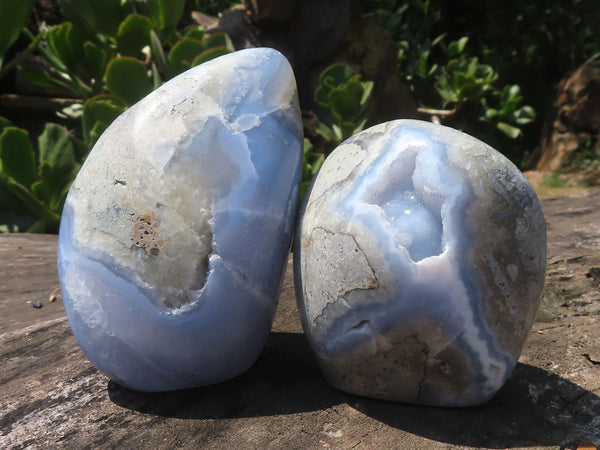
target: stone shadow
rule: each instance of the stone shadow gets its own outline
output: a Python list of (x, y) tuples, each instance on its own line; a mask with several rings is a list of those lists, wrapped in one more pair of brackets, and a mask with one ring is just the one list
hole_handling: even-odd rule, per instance
[(487, 403), (481, 406), (465, 408), (438, 408), (403, 404), (365, 399), (357, 400), (352, 406), (366, 415), (395, 428), (438, 441), (456, 445), (475, 447), (496, 448), (554, 446), (563, 448), (583, 441), (600, 441), (600, 398), (593, 393), (565, 379), (534, 366), (519, 363), (501, 390)]
[(120, 406), (140, 412), (161, 416), (183, 418), (226, 418), (267, 416), (319, 410), (324, 409), (344, 401), (340, 392), (330, 387), (322, 377), (318, 367), (310, 352), (309, 345), (304, 335), (300, 333), (273, 332), (270, 337), (264, 350), (255, 364), (244, 374), (225, 382), (199, 388), (159, 393), (147, 393), (139, 392), (123, 387), (112, 381), (108, 382), (108, 393), (111, 400)]
[(467, 408), (440, 408), (410, 405), (365, 398), (341, 392), (326, 383), (311, 353), (305, 335), (298, 333), (272, 333), (267, 345), (258, 361), (245, 373), (227, 382), (200, 388), (161, 393), (142, 393), (125, 388), (112, 381), (108, 383), (109, 398), (119, 406), (150, 415), (188, 419), (218, 419), (273, 416), (323, 410), (337, 404), (346, 403), (366, 416), (400, 430), (448, 444), (488, 448), (568, 445), (584, 439), (591, 440), (600, 439), (600, 398), (591, 392), (545, 370), (526, 364), (518, 364), (511, 377), (497, 395), (484, 405)]

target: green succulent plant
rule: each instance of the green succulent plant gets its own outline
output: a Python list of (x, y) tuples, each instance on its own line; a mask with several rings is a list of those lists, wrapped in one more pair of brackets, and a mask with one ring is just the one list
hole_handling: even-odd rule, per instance
[(31, 53), (37, 44), (37, 41), (24, 52), (19, 54), (7, 64), (5, 60), (6, 53), (17, 40), (21, 33), (29, 17), (36, 0), (22, 0), (18, 1), (12, 0), (0, 0), (0, 79), (23, 59)]
[(36, 149), (32, 143), (27, 131), (13, 126), (6, 118), (0, 118), (0, 231), (57, 232), (61, 213), (68, 190), (76, 174), (87, 151), (85, 144), (76, 138), (63, 127), (57, 124), (47, 123), (42, 133), (38, 138)]
[(370, 102), (374, 83), (370, 81), (362, 81), (361, 75), (345, 63), (336, 63), (326, 68), (319, 76), (320, 84), (317, 88), (314, 95), (315, 101), (322, 110), (321, 119), (317, 118), (315, 122), (315, 130), (326, 145), (316, 148), (309, 139), (304, 139), (304, 155), (302, 173), (301, 195), (303, 196), (329, 153), (342, 142), (353, 135), (363, 130), (368, 118), (368, 109)]
[(513, 139), (522, 136), (522, 131), (519, 126), (529, 124), (535, 120), (536, 114), (532, 107), (527, 105), (521, 105), (523, 98), (520, 94), (520, 87), (517, 85), (507, 85), (496, 95), (497, 105), (494, 105), (485, 98), (481, 100), (483, 108), (485, 112), (481, 120), (493, 123), (501, 131), (506, 135)]
[[(492, 126), (486, 134), (495, 129), (510, 139), (516, 139), (522, 135), (521, 127), (535, 120), (535, 111), (529, 105), (522, 105), (523, 99), (518, 85), (506, 85), (500, 88), (495, 86), (500, 74), (489, 65), (481, 63), (477, 57), (470, 57), (465, 50), (469, 40), (466, 36), (444, 45), (446, 35), (440, 35), (432, 41), (426, 40), (420, 47), (411, 49), (419, 54), (418, 58), (410, 60), (410, 46), (407, 42), (400, 52), (400, 65), (405, 61), (404, 69), (407, 80), (418, 97), (435, 105), (433, 108), (427, 107), (420, 108), (421, 112), (437, 116), (443, 122), (445, 118), (458, 116), (460, 111), (466, 110), (482, 123)], [(446, 58), (434, 63), (429, 60), (433, 49), (440, 47)], [(430, 95), (433, 90), (437, 95)]]
[(73, 0), (59, 0), (58, 3), (64, 15), (69, 21), (53, 27), (44, 33), (38, 48), (53, 70), (44, 72), (27, 70), (23, 73), (29, 81), (37, 85), (58, 87), (67, 91), (69, 95), (84, 100), (96, 95), (108, 93), (125, 106), (131, 105), (166, 80), (193, 66), (232, 51), (233, 47), (228, 37), (222, 33), (207, 37), (200, 27), (192, 27), (179, 34), (176, 28), (182, 16), (185, 1), (147, 0), (92, 0), (84, 2)]
[(320, 75), (320, 84), (315, 92), (315, 100), (329, 118), (331, 126), (326, 125), (323, 121), (318, 121), (317, 130), (325, 139), (336, 146), (344, 140), (363, 129), (366, 122), (366, 114), (373, 88), (373, 81), (362, 81), (361, 76), (347, 64), (337, 63), (326, 68)]
[(323, 153), (313, 151), (314, 147), (310, 140), (305, 138), (304, 140), (303, 159), (302, 173), (301, 192), (301, 196), (303, 198), (312, 180), (319, 170), (325, 159), (325, 154)]
[[(81, 140), (57, 124), (47, 124), (36, 145), (32, 144), (26, 131), (13, 126), (4, 118), (0, 122), (0, 231), (56, 231), (66, 193), (84, 158), (102, 133), (119, 114), (165, 81), (194, 66), (234, 50), (230, 39), (224, 32), (207, 36), (201, 27), (193, 26), (179, 32), (177, 28), (184, 10), (185, 0), (56, 0), (67, 21), (33, 35), (24, 27), (35, 1), (0, 0), (0, 77), (37, 50), (49, 64), (46, 70), (22, 69), (22, 74), (33, 84), (44, 87), (59, 88), (79, 106), (65, 108), (64, 113), (81, 119)], [(7, 50), (16, 40), (22, 32), (32, 41), (29, 47), (3, 68), (2, 59)]]

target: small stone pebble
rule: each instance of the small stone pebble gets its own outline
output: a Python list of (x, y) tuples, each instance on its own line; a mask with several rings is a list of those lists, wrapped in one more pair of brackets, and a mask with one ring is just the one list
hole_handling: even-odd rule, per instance
[(31, 302), (32, 307), (33, 307), (37, 309), (41, 308), (43, 307), (43, 303), (41, 302)]

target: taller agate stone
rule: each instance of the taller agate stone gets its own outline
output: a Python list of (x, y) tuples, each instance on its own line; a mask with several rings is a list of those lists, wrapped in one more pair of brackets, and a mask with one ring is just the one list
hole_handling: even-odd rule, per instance
[(476, 405), (486, 401), (502, 386), (516, 364), (523, 342), (534, 320), (544, 282), (546, 247), (545, 223), (536, 194), (518, 169), (501, 154), (474, 138), (449, 128), (419, 121), (401, 120), (375, 126), (347, 140), (328, 157), (317, 177), (304, 210), (294, 251), (297, 290), (304, 328), (326, 378), (337, 388), (364, 396), (429, 405), (456, 406)]
[(302, 155), (302, 128), (294, 77), (288, 61), (274, 49), (261, 48), (239, 51), (198, 66), (173, 79), (127, 110), (105, 131), (89, 155), (69, 193), (62, 218), (59, 240), (59, 269), (65, 308), (75, 337), (91, 362), (120, 384), (142, 391), (160, 391), (187, 388), (222, 381), (244, 372), (256, 360), (268, 336), (289, 251), (297, 209)]

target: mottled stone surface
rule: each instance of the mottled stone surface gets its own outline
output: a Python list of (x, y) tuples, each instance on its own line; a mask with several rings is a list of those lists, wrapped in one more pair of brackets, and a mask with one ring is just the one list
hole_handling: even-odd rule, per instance
[[(489, 402), (474, 408), (446, 408), (412, 405), (357, 396), (335, 389), (324, 380), (302, 331), (293, 289), (292, 269), (289, 263), (272, 330), (263, 353), (249, 371), (227, 382), (188, 390), (156, 393), (137, 392), (117, 386), (87, 361), (70, 331), (60, 296), (53, 304), (46, 301), (58, 283), (56, 268), (56, 236), (0, 234), (0, 448), (9, 450), (59, 448), (94, 448), (222, 450), (235, 448), (264, 450), (349, 449), (425, 449), (429, 450), (502, 449), (578, 449), (600, 444), (600, 241), (600, 190), (581, 195), (541, 200), (548, 231), (548, 273), (537, 320), (527, 338), (517, 366), (501, 390)], [(44, 301), (42, 309), (32, 308), (28, 301)]]
[(119, 383), (136, 389), (152, 391), (187, 388), (221, 381), (242, 373), (256, 360), (268, 336), (290, 245), (297, 206), (301, 157), (302, 132), (294, 76), (286, 59), (275, 50), (263, 48), (239, 51), (193, 68), (162, 86), (125, 112), (106, 131), (95, 146), (69, 192), (61, 224), (59, 243), (59, 270), (67, 314), (74, 334), (89, 360)]
[(342, 390), (371, 397), (430, 405), (460, 406), (484, 403), (500, 389), (514, 368), (526, 336), (533, 323), (544, 281), (546, 252), (545, 224), (537, 197), (518, 169), (499, 153), (477, 139), (448, 128), (424, 122), (401, 120), (375, 126), (347, 140), (328, 157), (315, 181), (304, 209), (295, 244), (295, 276), (304, 329), (327, 380)]

